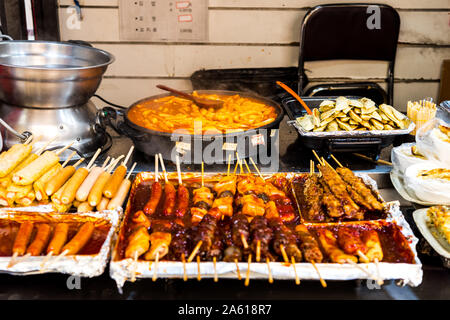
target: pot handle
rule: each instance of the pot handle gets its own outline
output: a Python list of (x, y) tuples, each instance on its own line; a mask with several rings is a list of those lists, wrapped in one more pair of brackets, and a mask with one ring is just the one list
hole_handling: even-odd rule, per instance
[(23, 142), (27, 140), (31, 135), (32, 137), (32, 133), (25, 131), (22, 133), (20, 133), (15, 130), (7, 124), (4, 120), (0, 118), (0, 125), (1, 125), (18, 138)]
[(124, 118), (124, 111), (110, 107), (105, 107), (97, 112), (97, 119), (96, 121), (99, 126), (106, 130), (106, 126), (109, 126), (120, 135), (124, 135), (132, 139), (140, 139), (145, 135), (138, 131), (131, 128), (125, 123)]
[(11, 36), (3, 34), (2, 35), (1, 33), (0, 38), (5, 39), (11, 41), (13, 41), (13, 38)]

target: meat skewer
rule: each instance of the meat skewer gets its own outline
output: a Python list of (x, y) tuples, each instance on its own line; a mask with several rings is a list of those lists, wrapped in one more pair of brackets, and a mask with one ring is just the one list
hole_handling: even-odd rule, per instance
[(181, 175), (180, 163), (178, 155), (176, 157), (176, 163), (178, 176), (178, 180), (179, 184), (178, 183), (177, 197), (177, 201), (175, 209), (175, 215), (180, 218), (184, 217), (189, 205), (189, 192), (187, 188), (183, 185)]
[(351, 261), (355, 263), (357, 262), (357, 258), (355, 256), (346, 254), (338, 247), (337, 240), (333, 233), (329, 229), (321, 228), (316, 230), (320, 244), (332, 262), (339, 263), (345, 263)]
[(51, 229), (50, 225), (43, 223), (37, 225), (37, 231), (33, 241), (30, 244), (27, 249), (26, 254), (21, 257), (21, 261), (22, 261), (31, 256), (39, 256), (42, 252), (47, 244), (51, 234)]
[(34, 224), (32, 222), (26, 221), (22, 223), (21, 223), (14, 242), (12, 252), (13, 254), (11, 259), (7, 267), (8, 268), (12, 267), (15, 263), (17, 256), (22, 256), (24, 255), (31, 237), (34, 228)]
[(155, 155), (155, 180), (151, 187), (151, 193), (150, 197), (143, 210), (146, 214), (150, 216), (155, 213), (155, 211), (160, 201), (160, 200), (162, 193), (162, 187), (158, 180), (158, 155)]
[(210, 188), (204, 186), (204, 165), (202, 161), (201, 170), (201, 187), (194, 190), (193, 193), (193, 205), (190, 210), (192, 223), (193, 225), (197, 225), (212, 206), (214, 200), (214, 196), (210, 189)]
[(378, 233), (374, 230), (368, 230), (362, 233), (362, 239), (367, 248), (367, 252), (366, 253), (367, 257), (370, 262), (375, 262), (377, 269), (377, 281), (379, 285), (383, 285), (383, 280), (380, 276), (379, 265), (378, 266), (379, 261), (382, 261), (383, 257), (383, 252), (379, 238)]
[(363, 262), (369, 262), (368, 257), (363, 253), (367, 252), (367, 248), (361, 240), (357, 230), (353, 230), (347, 227), (342, 227), (338, 229), (338, 243), (345, 253), (353, 255), (358, 255)]
[(251, 244), (252, 251), (254, 252), (256, 257), (256, 261), (259, 262), (261, 257), (269, 258), (269, 260), (274, 259), (270, 253), (270, 243), (273, 237), (273, 233), (272, 229), (268, 225), (268, 221), (266, 217), (262, 216), (258, 216), (252, 219), (250, 224)]

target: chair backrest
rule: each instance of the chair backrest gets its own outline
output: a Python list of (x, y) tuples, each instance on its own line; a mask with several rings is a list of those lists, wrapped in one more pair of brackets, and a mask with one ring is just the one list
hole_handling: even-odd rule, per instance
[(299, 90), (302, 90), (302, 76), (305, 61), (334, 60), (374, 60), (389, 61), (389, 71), (388, 80), (393, 80), (393, 74), (400, 24), (400, 18), (396, 10), (387, 4), (337, 4), (321, 5), (314, 7), (308, 11), (303, 20), (301, 32), (299, 62)]

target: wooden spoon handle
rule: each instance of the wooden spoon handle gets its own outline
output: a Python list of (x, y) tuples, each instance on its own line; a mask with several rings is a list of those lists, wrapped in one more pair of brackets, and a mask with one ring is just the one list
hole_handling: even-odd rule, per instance
[(179, 96), (181, 96), (185, 98), (195, 102), (195, 100), (192, 96), (188, 94), (177, 90), (166, 86), (165, 85), (157, 84), (156, 87), (163, 90), (168, 91), (175, 94)]

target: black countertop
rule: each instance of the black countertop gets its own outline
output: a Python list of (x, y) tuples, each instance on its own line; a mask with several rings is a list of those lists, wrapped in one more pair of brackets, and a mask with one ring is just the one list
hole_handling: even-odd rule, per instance
[[(417, 250), (423, 266), (423, 282), (417, 287), (399, 287), (392, 281), (386, 281), (380, 289), (365, 280), (351, 281), (327, 281), (328, 287), (323, 289), (318, 281), (302, 281), (298, 287), (293, 281), (277, 280), (271, 285), (265, 280), (251, 280), (249, 286), (245, 287), (242, 281), (221, 278), (217, 284), (211, 279), (203, 279), (199, 281), (192, 279), (186, 282), (181, 279), (158, 279), (155, 283), (150, 279), (140, 279), (134, 283), (126, 282), (121, 295), (118, 291), (115, 282), (110, 278), (108, 267), (101, 276), (93, 278), (82, 278), (79, 283), (67, 275), (59, 274), (50, 274), (27, 276), (0, 275), (0, 299), (147, 299), (224, 299), (228, 300), (327, 299), (357, 299), (361, 300), (374, 299), (450, 299), (450, 272), (421, 236), (412, 218), (413, 207), (408, 205), (401, 208), (414, 233), (420, 240)], [(280, 171), (309, 171), (309, 160), (314, 157), (311, 152), (302, 148), (297, 139), (297, 134), (294, 129), (282, 122), (280, 129)], [(381, 189), (392, 189), (388, 176), (390, 166), (374, 164), (351, 155), (337, 155), (341, 162), (353, 170), (366, 172), (375, 177)], [(107, 155), (116, 156), (127, 152), (132, 143), (129, 139), (113, 135), (113, 145), (109, 151), (98, 160), (100, 164)], [(136, 171), (154, 171), (154, 159), (145, 157), (142, 153), (135, 152), (132, 159), (138, 163)], [(226, 165), (205, 166), (205, 171), (226, 171)], [(199, 171), (201, 166), (193, 165), (184, 165), (182, 171)], [(380, 157), (389, 161), (390, 149), (386, 147)], [(167, 162), (166, 166), (168, 171), (175, 171), (175, 165)]]

